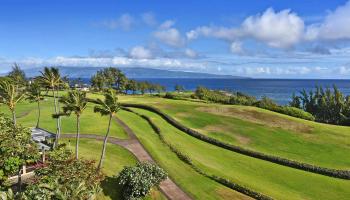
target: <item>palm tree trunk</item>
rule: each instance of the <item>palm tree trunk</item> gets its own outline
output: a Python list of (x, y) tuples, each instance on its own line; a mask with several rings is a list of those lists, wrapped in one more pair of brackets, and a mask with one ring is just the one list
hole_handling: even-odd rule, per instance
[(77, 128), (76, 143), (76, 153), (75, 151), (76, 155), (76, 159), (78, 159), (79, 149), (78, 151), (79, 146), (80, 132), (80, 115), (77, 115)]
[(39, 99), (37, 103), (39, 104), (37, 105), (38, 111), (38, 116), (37, 121), (36, 128), (39, 128), (40, 124), (41, 110), (40, 105), (40, 101)]
[[(59, 128), (59, 119), (56, 119), (56, 135), (54, 145), (55, 148), (58, 144)], [(52, 91), (54, 99), (54, 110), (55, 114), (58, 114), (57, 109), (57, 101), (56, 97), (55, 88), (52, 88)]]
[(14, 109), (11, 109), (13, 121), (13, 122), (15, 126), (17, 122), (16, 117), (16, 113)]
[[(57, 140), (57, 145), (58, 143), (59, 138), (60, 140), (61, 130), (61, 116), (59, 115), (58, 118), (58, 131), (57, 129), (58, 133)], [(60, 105), (58, 100), (57, 102), (57, 111), (58, 115), (60, 112)], [(56, 93), (57, 91), (56, 98), (59, 99), (58, 89), (57, 88)]]
[(102, 151), (101, 156), (98, 167), (97, 169), (100, 170), (102, 166), (103, 161), (105, 156), (105, 152), (107, 143), (110, 130), (111, 122), (112, 118), (112, 114), (110, 114), (109, 122), (107, 132), (104, 140), (103, 147)]

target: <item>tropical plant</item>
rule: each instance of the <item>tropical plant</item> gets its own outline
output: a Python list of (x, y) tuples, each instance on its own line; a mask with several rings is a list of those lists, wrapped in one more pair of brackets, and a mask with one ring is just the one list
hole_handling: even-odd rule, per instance
[(118, 177), (118, 182), (122, 187), (122, 195), (124, 199), (129, 200), (141, 199), (147, 195), (152, 187), (159, 186), (160, 182), (167, 178), (167, 173), (161, 168), (154, 164), (150, 163), (139, 163), (133, 167), (125, 167), (120, 173)]
[(4, 78), (0, 80), (0, 103), (3, 104), (7, 105), (10, 110), (12, 114), (13, 123), (16, 124), (16, 111), (15, 111), (17, 103), (23, 99), (25, 95), (24, 91), (15, 84), (12, 80), (7, 78)]
[(86, 92), (75, 90), (73, 91), (69, 91), (67, 96), (63, 96), (60, 100), (60, 102), (64, 104), (63, 108), (63, 112), (68, 115), (69, 115), (73, 112), (76, 116), (76, 144), (75, 155), (76, 159), (78, 159), (79, 149), (80, 127), (80, 118), (86, 108), (88, 104), (88, 100), (86, 96)]
[(350, 106), (350, 96), (344, 96), (336, 86), (333, 86), (333, 90), (329, 88), (323, 89), (322, 87), (318, 87), (314, 90), (309, 91), (303, 90), (300, 92), (300, 96), (293, 96), (290, 104), (294, 107), (301, 108), (306, 111), (314, 115), (316, 119), (316, 121), (333, 124), (340, 124), (345, 125), (350, 124), (350, 112), (349, 114)]
[(58, 145), (61, 129), (61, 118), (59, 115), (59, 104), (57, 98), (58, 100), (58, 93), (59, 87), (63, 85), (63, 81), (58, 68), (50, 67), (52, 68), (45, 67), (43, 71), (40, 72), (41, 74), (37, 79), (43, 87), (44, 87), (52, 91), (54, 102), (54, 114), (58, 116), (56, 122), (56, 137), (55, 141), (54, 146)]
[(31, 139), (31, 133), (29, 129), (13, 124), (12, 120), (6, 117), (2, 114), (0, 114), (0, 151), (0, 188), (6, 186), (7, 186), (7, 177), (16, 173), (19, 174), (20, 170), (21, 170), (23, 165), (31, 163), (36, 162), (39, 157), (39, 153), (36, 145)]
[(31, 102), (36, 102), (37, 104), (38, 114), (37, 118), (37, 122), (36, 127), (38, 128), (40, 127), (40, 123), (41, 111), (40, 102), (44, 99), (42, 95), (42, 92), (41, 87), (38, 81), (34, 80), (27, 88), (27, 95), (26, 99), (30, 101)]
[(26, 77), (24, 71), (22, 70), (21, 69), (17, 63), (14, 63), (13, 68), (12, 66), (12, 70), (13, 71), (9, 72), (8, 77), (12, 79), (15, 84), (20, 87), (21, 86), (25, 86), (26, 84)]
[(95, 199), (97, 194), (100, 190), (100, 182), (103, 178), (103, 173), (97, 172), (94, 161), (80, 159), (78, 160), (73, 157), (72, 152), (67, 149), (63, 145), (59, 145), (53, 152), (48, 153), (48, 160), (45, 166), (36, 170), (35, 171), (35, 177), (26, 189), (23, 196), (27, 199), (65, 199), (80, 200)]
[(120, 104), (118, 103), (118, 99), (114, 90), (108, 90), (110, 91), (106, 92), (104, 96), (105, 98), (104, 100), (98, 99), (96, 101), (97, 105), (93, 108), (95, 113), (99, 113), (103, 116), (109, 116), (109, 121), (106, 135), (104, 140), (103, 147), (100, 160), (98, 165), (98, 169), (101, 169), (105, 155), (105, 153), (108, 137), (110, 132), (111, 122), (111, 121), (113, 117), (120, 109)]
[(179, 93), (184, 91), (185, 90), (183, 86), (178, 84), (176, 84), (174, 88), (176, 92), (177, 91)]

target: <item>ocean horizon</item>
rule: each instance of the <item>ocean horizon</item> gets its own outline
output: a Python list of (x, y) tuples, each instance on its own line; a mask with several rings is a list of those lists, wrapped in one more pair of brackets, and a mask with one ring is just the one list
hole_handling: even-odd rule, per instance
[[(304, 89), (308, 91), (315, 89), (316, 86), (321, 86), (325, 88), (332, 88), (335, 84), (344, 95), (350, 95), (350, 79), (262, 79), (258, 78), (242, 79), (204, 79), (182, 78), (136, 78), (137, 81), (148, 81), (152, 83), (160, 84), (166, 87), (167, 91), (173, 91), (176, 84), (182, 85), (186, 90), (193, 91), (199, 86), (203, 86), (215, 90), (223, 90), (233, 92), (240, 92), (260, 98), (266, 96), (272, 99), (281, 105), (285, 105), (289, 103), (293, 93), (297, 94)], [(81, 79), (86, 83), (90, 83), (90, 79)]]

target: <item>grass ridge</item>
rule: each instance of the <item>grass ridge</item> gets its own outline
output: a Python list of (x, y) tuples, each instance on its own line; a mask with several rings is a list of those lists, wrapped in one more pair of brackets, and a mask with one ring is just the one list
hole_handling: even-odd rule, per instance
[(259, 152), (250, 150), (237, 146), (228, 144), (202, 134), (185, 126), (160, 110), (152, 106), (142, 104), (122, 103), (121, 105), (124, 107), (131, 107), (145, 109), (152, 112), (157, 114), (165, 120), (176, 128), (188, 134), (189, 135), (206, 142), (225, 149), (248, 156), (260, 159), (278, 164), (285, 166), (294, 168), (309, 172), (323, 175), (331, 177), (343, 179), (350, 180), (350, 170), (343, 170), (327, 168), (314, 165), (297, 161), (266, 154)]

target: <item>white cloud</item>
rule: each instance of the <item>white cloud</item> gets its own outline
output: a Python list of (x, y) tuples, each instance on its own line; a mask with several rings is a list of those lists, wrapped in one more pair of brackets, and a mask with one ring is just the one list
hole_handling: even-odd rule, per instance
[(146, 12), (148, 13), (143, 13), (141, 16), (143, 22), (148, 25), (151, 26), (155, 26), (157, 23), (157, 21), (153, 13), (151, 12)]
[(194, 50), (190, 49), (186, 49), (185, 51), (185, 55), (190, 58), (194, 58), (198, 57), (197, 51), (196, 53)]
[(277, 48), (289, 48), (298, 43), (303, 38), (304, 28), (304, 22), (297, 14), (293, 13), (289, 10), (284, 10), (277, 12), (270, 8), (266, 10), (263, 14), (260, 14), (246, 18), (243, 22), (240, 27), (233, 27), (231, 28), (210, 26), (212, 27), (205, 26), (199, 27), (193, 30), (189, 31), (186, 35), (189, 40), (197, 39), (200, 36), (208, 37), (212, 37), (225, 40), (232, 42), (238, 39), (245, 38), (251, 38), (257, 40), (266, 44), (269, 46)]
[(245, 36), (251, 37), (258, 40), (263, 42), (272, 47), (279, 48), (288, 48), (300, 42), (303, 36), (304, 32), (304, 22), (297, 14), (293, 13), (289, 10), (283, 10), (279, 12), (275, 12), (273, 9), (269, 8), (261, 15), (252, 16), (245, 19), (242, 25), (242, 30)]
[(135, 22), (135, 19), (129, 14), (126, 13), (122, 15), (119, 18), (111, 20), (105, 21), (101, 24), (111, 29), (119, 29), (119, 28), (126, 31), (130, 30), (132, 26)]
[(152, 52), (148, 49), (147, 49), (142, 46), (135, 46), (137, 47), (133, 47), (130, 51), (129, 55), (131, 58), (140, 59), (148, 59), (152, 58)]
[(316, 39), (325, 40), (337, 40), (350, 39), (350, 1), (349, 1), (344, 5), (339, 7), (334, 11), (329, 13), (321, 24), (313, 24), (308, 27), (306, 33), (305, 38), (308, 40), (318, 40)]
[(161, 29), (168, 29), (172, 27), (173, 25), (174, 27), (175, 21), (171, 20), (166, 20), (166, 21), (162, 23), (159, 27)]
[(230, 49), (231, 53), (236, 54), (243, 54), (244, 52), (242, 47), (242, 43), (238, 41), (236, 42), (232, 42), (230, 46)]
[(166, 44), (173, 47), (180, 47), (184, 46), (185, 42), (185, 40), (181, 35), (181, 34), (177, 29), (172, 27), (174, 25), (174, 21), (168, 20), (161, 24), (158, 30), (153, 33), (154, 37), (165, 44)]

